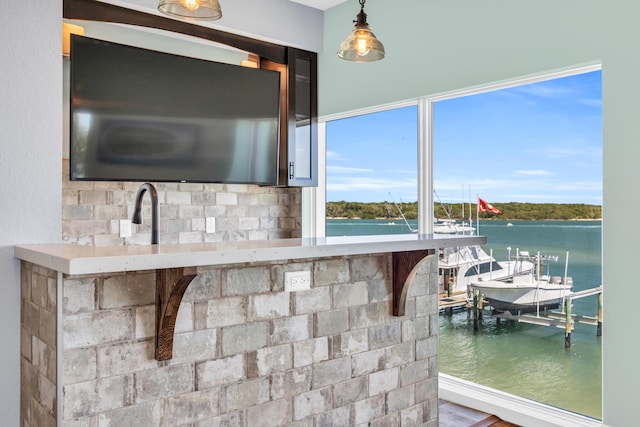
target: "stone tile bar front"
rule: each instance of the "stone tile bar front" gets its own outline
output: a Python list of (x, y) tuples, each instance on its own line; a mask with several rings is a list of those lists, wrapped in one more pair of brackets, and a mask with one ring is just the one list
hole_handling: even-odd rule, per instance
[[(232, 242), (227, 244), (100, 248), (65, 245), (28, 245), (15, 247), (16, 256), (22, 260), (21, 414), (23, 426), (105, 426), (109, 425), (180, 426), (234, 426), (437, 425), (437, 248), (484, 243), (484, 237), (438, 238), (415, 236), (311, 239), (294, 239), (266, 242)], [(157, 360), (158, 278), (175, 268), (189, 276), (172, 319), (172, 358)], [(284, 272), (310, 270), (311, 289), (298, 292), (284, 292)], [(394, 298), (401, 295), (403, 311), (393, 312), (401, 307)]]

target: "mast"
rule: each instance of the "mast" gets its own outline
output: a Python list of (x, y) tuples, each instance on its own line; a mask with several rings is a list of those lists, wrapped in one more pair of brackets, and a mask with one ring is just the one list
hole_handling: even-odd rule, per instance
[[(392, 197), (390, 192), (389, 191), (389, 195), (392, 199), (392, 203), (395, 205), (399, 212), (406, 225), (411, 232), (416, 232), (419, 230), (414, 230), (410, 225), (407, 220), (402, 210), (398, 204), (393, 199), (393, 195)], [(401, 203), (403, 203), (401, 197), (400, 199)]]
[(464, 222), (465, 215), (465, 211), (464, 194), (464, 186), (462, 186), (462, 192), (461, 207), (462, 211), (461, 214), (461, 218)]

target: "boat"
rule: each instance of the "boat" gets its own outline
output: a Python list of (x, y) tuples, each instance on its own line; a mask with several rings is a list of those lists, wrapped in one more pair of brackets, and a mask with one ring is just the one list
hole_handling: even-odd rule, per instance
[(466, 299), (468, 288), (473, 282), (504, 281), (511, 280), (515, 277), (530, 274), (535, 268), (535, 263), (528, 257), (526, 252), (521, 252), (517, 249), (514, 257), (510, 255), (511, 248), (508, 248), (509, 253), (507, 261), (497, 261), (492, 254), (488, 254), (480, 245), (440, 249), (438, 262), (439, 272), (439, 292), (441, 301), (454, 297), (462, 296)]
[(434, 221), (433, 232), (437, 234), (449, 234), (472, 235), (476, 228), (464, 222), (461, 225), (454, 220), (450, 219), (437, 219)]
[[(481, 246), (477, 245), (440, 249), (438, 261), (439, 273), (439, 306), (444, 307), (460, 306), (467, 303), (468, 297), (468, 286), (475, 280), (487, 280), (506, 281), (512, 279), (516, 276), (528, 274), (534, 270), (535, 264), (529, 259), (527, 251), (522, 257), (517, 248), (515, 257), (511, 258), (511, 248), (508, 248), (509, 253), (507, 261), (497, 261), (492, 254), (487, 254)], [(472, 221), (459, 223), (452, 219), (449, 211), (445, 208), (448, 219), (434, 219), (433, 234), (475, 235), (476, 228), (472, 226)], [(415, 234), (418, 230), (411, 227), (399, 205), (393, 202), (409, 230)]]
[(539, 254), (535, 257), (536, 269), (528, 274), (515, 276), (507, 281), (476, 279), (470, 285), (470, 289), (479, 291), (482, 296), (495, 310), (512, 314), (518, 314), (535, 312), (539, 314), (540, 310), (544, 310), (556, 308), (564, 303), (566, 296), (572, 291), (573, 279), (567, 276), (568, 256), (567, 252), (564, 277), (539, 274), (543, 269), (543, 262), (553, 260), (557, 261), (557, 257), (544, 257)]
[[(535, 265), (526, 252), (521, 252), (516, 248), (515, 257), (511, 257), (511, 247), (507, 248), (508, 252), (508, 261), (497, 261), (492, 254), (487, 254), (480, 245), (473, 246), (441, 249), (439, 253), (439, 301), (440, 307), (460, 306), (467, 303), (469, 297), (468, 288), (470, 284), (476, 281), (508, 281), (522, 275), (528, 275), (535, 269)], [(468, 224), (464, 220), (461, 224), (451, 219), (451, 210), (441, 203), (448, 218), (436, 220), (434, 224), (434, 233), (441, 234), (473, 235), (477, 232), (470, 215)], [(464, 218), (464, 203), (462, 203), (462, 218)]]

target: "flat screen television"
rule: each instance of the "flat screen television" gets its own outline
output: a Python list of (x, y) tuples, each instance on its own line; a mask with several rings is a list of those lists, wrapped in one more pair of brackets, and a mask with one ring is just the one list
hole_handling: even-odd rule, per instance
[(221, 63), (154, 51), (80, 36), (73, 36), (71, 41), (70, 128), (70, 180), (230, 183), (277, 185), (279, 138), (279, 111), (280, 76), (278, 72)]

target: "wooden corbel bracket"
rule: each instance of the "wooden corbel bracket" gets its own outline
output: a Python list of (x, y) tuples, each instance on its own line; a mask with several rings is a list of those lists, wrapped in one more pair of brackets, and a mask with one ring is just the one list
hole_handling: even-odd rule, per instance
[[(173, 356), (173, 348), (175, 325), (178, 312), (184, 294), (189, 285), (197, 275), (197, 267), (185, 267), (183, 268), (162, 269), (156, 270), (156, 343), (155, 356), (158, 361), (170, 360)], [(429, 255), (434, 255), (434, 250), (398, 252), (392, 253), (393, 273), (393, 316), (404, 316), (407, 294), (417, 272)]]
[(417, 272), (429, 255), (435, 254), (435, 249), (427, 250), (400, 252), (392, 252), (393, 276), (393, 316), (404, 316), (407, 296), (410, 286), (414, 279)]
[(168, 360), (172, 359), (175, 325), (177, 316), (180, 305), (185, 292), (188, 286), (197, 275), (197, 271), (196, 267), (186, 267), (182, 268), (160, 269), (156, 270), (156, 339), (155, 358), (160, 361)]

